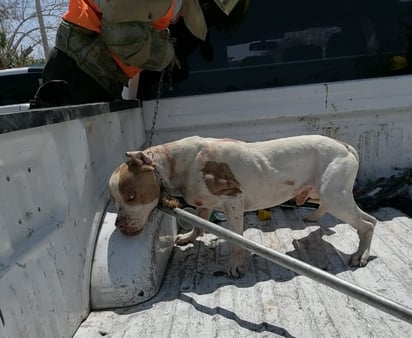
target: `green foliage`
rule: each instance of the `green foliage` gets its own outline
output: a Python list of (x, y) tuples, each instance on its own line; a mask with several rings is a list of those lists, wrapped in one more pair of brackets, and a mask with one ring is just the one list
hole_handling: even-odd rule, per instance
[(0, 48), (3, 49), (6, 47), (7, 41), (6, 32), (4, 31), (0, 31)]
[(38, 63), (39, 59), (42, 60), (46, 57), (49, 49), (49, 44), (52, 45), (57, 27), (62, 15), (67, 8), (67, 0), (2, 0), (0, 4), (0, 69), (14, 67), (25, 66)]

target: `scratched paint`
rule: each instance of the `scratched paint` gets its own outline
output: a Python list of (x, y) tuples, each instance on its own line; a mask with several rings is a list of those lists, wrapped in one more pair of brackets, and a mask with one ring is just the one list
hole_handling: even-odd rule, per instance
[[(118, 113), (104, 114), (106, 106), (95, 119), (81, 119), (0, 134), (0, 249), (0, 336), (13, 337), (71, 337), (89, 312), (90, 277), (93, 252), (101, 214), (108, 199), (106, 188), (108, 176), (121, 160), (125, 149), (133, 148), (143, 143), (144, 133), (137, 133), (143, 124), (141, 116), (134, 111), (125, 111)], [(60, 114), (49, 110), (39, 115)], [(95, 105), (93, 111), (100, 109)]]

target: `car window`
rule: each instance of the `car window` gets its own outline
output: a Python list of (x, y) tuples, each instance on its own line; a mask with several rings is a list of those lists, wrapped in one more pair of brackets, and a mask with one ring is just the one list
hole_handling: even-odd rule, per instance
[[(285, 1), (259, 0), (249, 2), (249, 9), (236, 25), (229, 27), (215, 22), (209, 29), (208, 41), (195, 44), (184, 30), (182, 21), (170, 28), (176, 38), (176, 53), (182, 66), (164, 74), (164, 83), (161, 93), (162, 97), (188, 95), (305, 84), (377, 77), (411, 73), (412, 13), (412, 1), (404, 0), (310, 0), (291, 0)], [(156, 97), (158, 90), (159, 74), (143, 71), (140, 79), (139, 92), (140, 98), (147, 99)]]
[(28, 70), (23, 71), (19, 73), (17, 72), (9, 74), (8, 73), (0, 74), (0, 105), (10, 105), (24, 103), (28, 103), (34, 96), (38, 88), (42, 81), (42, 67), (37, 67), (35, 68), (28, 68)]

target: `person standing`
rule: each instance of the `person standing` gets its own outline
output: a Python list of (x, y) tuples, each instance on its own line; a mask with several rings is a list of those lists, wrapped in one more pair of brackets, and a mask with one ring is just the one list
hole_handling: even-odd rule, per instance
[(142, 70), (161, 71), (171, 63), (174, 57), (173, 39), (169, 35), (168, 26), (182, 17), (187, 28), (198, 39), (205, 40), (207, 32), (206, 24), (198, 0), (70, 0), (68, 10), (63, 16), (56, 35), (56, 44), (49, 55), (44, 69), (43, 84), (38, 90), (32, 104), (32, 108), (68, 104), (78, 104), (121, 99), (123, 87), (128, 85), (128, 81)]

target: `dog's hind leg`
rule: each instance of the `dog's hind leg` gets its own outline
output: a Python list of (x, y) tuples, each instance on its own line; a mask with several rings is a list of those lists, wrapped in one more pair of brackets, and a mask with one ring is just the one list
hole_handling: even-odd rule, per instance
[(370, 247), (375, 226), (377, 222), (376, 218), (368, 214), (362, 210), (358, 206), (358, 211), (361, 216), (361, 221), (358, 226), (354, 225), (357, 231), (360, 240), (358, 250), (353, 254), (350, 262), (351, 266), (365, 266), (368, 260), (370, 252)]
[[(348, 210), (329, 209), (328, 212), (334, 216), (349, 224), (354, 227), (357, 231), (359, 238), (359, 245), (357, 251), (352, 255), (350, 263), (351, 266), (359, 266), (361, 267), (366, 265), (368, 261), (370, 252), (370, 248), (374, 230), (377, 220), (363, 211), (353, 202), (352, 206), (350, 206)], [(347, 207), (347, 205), (343, 204), (340, 208), (342, 208), (342, 206)]]
[(376, 225), (377, 221), (374, 217), (361, 210), (357, 205), (354, 200), (351, 192), (346, 192), (340, 191), (340, 194), (336, 193), (327, 197), (328, 199), (324, 206), (324, 210), (339, 219), (349, 224), (356, 229), (359, 237), (359, 245), (357, 251), (352, 256), (350, 263), (351, 266), (364, 266), (367, 264), (369, 257), (371, 243), (375, 225)]
[[(191, 243), (193, 243), (198, 237), (203, 236), (204, 232), (204, 230), (194, 226), (192, 230), (187, 233), (178, 235), (175, 241), (176, 245), (185, 245)], [(209, 219), (211, 213), (211, 209), (205, 208), (197, 208), (197, 216), (207, 220)]]
[[(327, 178), (322, 183), (319, 189), (319, 195), (322, 207), (324, 211), (349, 224), (356, 229), (359, 237), (359, 245), (357, 250), (351, 257), (350, 265), (355, 266), (365, 266), (369, 260), (370, 248), (374, 230), (377, 220), (372, 216), (368, 214), (359, 208), (354, 199), (352, 191), (358, 168), (358, 164), (355, 158), (349, 157), (345, 158), (341, 158), (330, 164), (323, 176)], [(342, 170), (336, 170), (336, 168), (342, 168)]]

